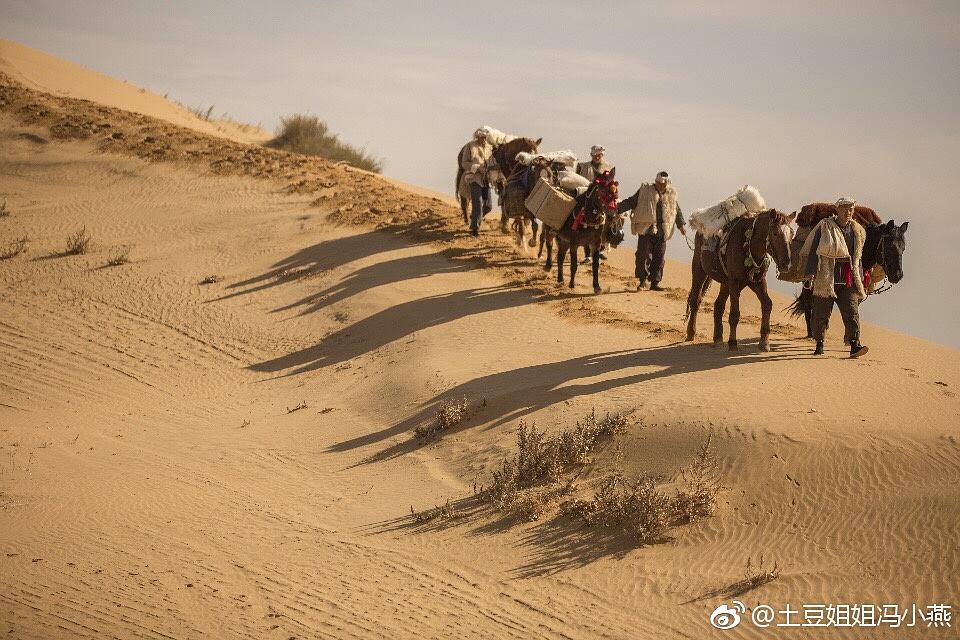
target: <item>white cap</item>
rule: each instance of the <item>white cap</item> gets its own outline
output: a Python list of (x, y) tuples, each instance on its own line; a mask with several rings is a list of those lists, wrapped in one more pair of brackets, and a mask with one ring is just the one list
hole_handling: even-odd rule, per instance
[(670, 182), (669, 174), (665, 171), (659, 171), (656, 177), (655, 181), (659, 183), (665, 183)]
[(599, 145), (593, 145), (591, 148), (590, 152), (591, 156), (600, 154), (605, 152), (605, 148), (603, 146)]
[(837, 207), (846, 206), (855, 206), (856, 202), (853, 198), (847, 197), (842, 195), (835, 203)]

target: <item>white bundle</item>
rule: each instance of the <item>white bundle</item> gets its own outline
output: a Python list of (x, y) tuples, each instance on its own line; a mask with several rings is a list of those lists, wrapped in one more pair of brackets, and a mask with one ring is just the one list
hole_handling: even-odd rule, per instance
[(716, 235), (725, 226), (733, 220), (747, 214), (757, 214), (766, 210), (767, 206), (762, 196), (756, 188), (749, 185), (743, 185), (737, 193), (715, 206), (696, 210), (691, 216), (690, 221), (691, 227), (700, 232), (707, 238)]
[(517, 136), (507, 134), (488, 125), (484, 125), (479, 129), (486, 133), (488, 142), (495, 146), (501, 145), (511, 141), (517, 138)]
[(558, 182), (561, 187), (581, 193), (587, 189), (590, 185), (590, 180), (585, 177), (578, 174), (574, 171), (568, 170), (563, 170), (558, 173)]
[(520, 152), (516, 155), (515, 160), (522, 165), (528, 166), (532, 163), (534, 158), (534, 154), (527, 152)]
[(577, 162), (577, 156), (570, 150), (557, 151), (537, 154), (536, 158), (541, 158), (552, 164), (557, 163), (570, 167), (575, 166)]

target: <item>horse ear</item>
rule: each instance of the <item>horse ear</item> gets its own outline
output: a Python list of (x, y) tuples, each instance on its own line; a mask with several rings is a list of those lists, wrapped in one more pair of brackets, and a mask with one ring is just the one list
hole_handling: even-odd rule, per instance
[(787, 224), (791, 223), (795, 220), (797, 216), (797, 212), (795, 210), (793, 213), (786, 217), (786, 220)]
[(542, 141), (542, 137), (541, 137), (537, 139), (536, 140), (534, 143), (538, 148)]
[(614, 168), (610, 170), (609, 176), (611, 180), (615, 178), (616, 172), (616, 167), (614, 167)]
[(895, 226), (895, 221), (891, 219), (884, 226), (884, 232), (888, 232), (892, 231)]
[(903, 235), (906, 231), (909, 223), (905, 222), (900, 226), (899, 231), (900, 235)]

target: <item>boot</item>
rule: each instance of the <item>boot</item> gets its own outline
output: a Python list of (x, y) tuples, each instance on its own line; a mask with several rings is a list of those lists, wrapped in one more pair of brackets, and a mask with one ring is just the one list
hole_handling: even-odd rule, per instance
[(815, 350), (813, 355), (824, 355), (824, 340), (817, 340)]
[(867, 353), (868, 351), (868, 347), (860, 344), (858, 340), (851, 340), (850, 347), (850, 358), (857, 358)]
[(664, 291), (664, 288), (660, 286), (658, 282), (651, 282), (650, 289), (652, 291)]

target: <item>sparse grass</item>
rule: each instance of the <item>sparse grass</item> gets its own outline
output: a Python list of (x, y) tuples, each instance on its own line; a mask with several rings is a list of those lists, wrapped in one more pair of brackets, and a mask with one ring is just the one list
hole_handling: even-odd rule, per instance
[(299, 404), (292, 408), (287, 407), (287, 415), (307, 408), (308, 406), (305, 401), (301, 401)]
[(327, 124), (316, 116), (301, 114), (295, 114), (282, 118), (276, 137), (266, 143), (268, 147), (314, 156), (319, 156), (332, 161), (342, 161), (355, 167), (377, 173), (382, 172), (382, 161), (369, 154), (364, 148), (359, 148), (340, 140), (336, 134), (331, 133)]
[(199, 281), (198, 285), (205, 285), (217, 283), (221, 280), (221, 277), (217, 275), (209, 275)]
[(213, 112), (215, 105), (211, 104), (208, 108), (205, 109), (201, 106), (188, 106), (184, 105), (190, 112), (198, 118), (205, 121), (211, 121)]
[(24, 252), (29, 241), (28, 236), (23, 236), (9, 243), (0, 249), (0, 260), (6, 260), (14, 257)]
[(781, 570), (777, 562), (775, 560), (772, 565), (768, 565), (762, 553), (761, 553), (756, 563), (753, 562), (752, 556), (748, 556), (743, 579), (731, 585), (722, 591), (726, 597), (736, 597), (741, 595), (779, 578)]
[(84, 226), (83, 228), (68, 236), (66, 240), (66, 248), (62, 255), (81, 255), (87, 253), (92, 238)]
[(681, 475), (686, 487), (678, 492), (674, 500), (677, 524), (684, 524), (696, 521), (701, 518), (712, 516), (715, 511), (718, 496), (724, 487), (718, 480), (719, 472), (712, 448), (712, 438), (712, 431), (701, 446), (693, 463), (688, 467), (681, 470)]
[(445, 504), (420, 512), (415, 511), (411, 504), (410, 510), (411, 516), (417, 524), (421, 524), (437, 520), (451, 520), (462, 516), (463, 514), (454, 507), (448, 498)]
[(9, 217), (12, 213), (7, 206), (8, 205), (5, 199), (1, 205), (0, 203), (0, 218)]
[(117, 248), (115, 253), (109, 258), (106, 264), (108, 266), (120, 266), (129, 263), (129, 256), (132, 248), (128, 245), (125, 245)]
[(446, 400), (442, 402), (437, 412), (434, 422), (416, 427), (414, 431), (415, 436), (420, 439), (427, 439), (438, 435), (444, 432), (455, 428), (461, 424), (467, 415), (467, 400), (464, 396), (460, 401), (452, 400)]

